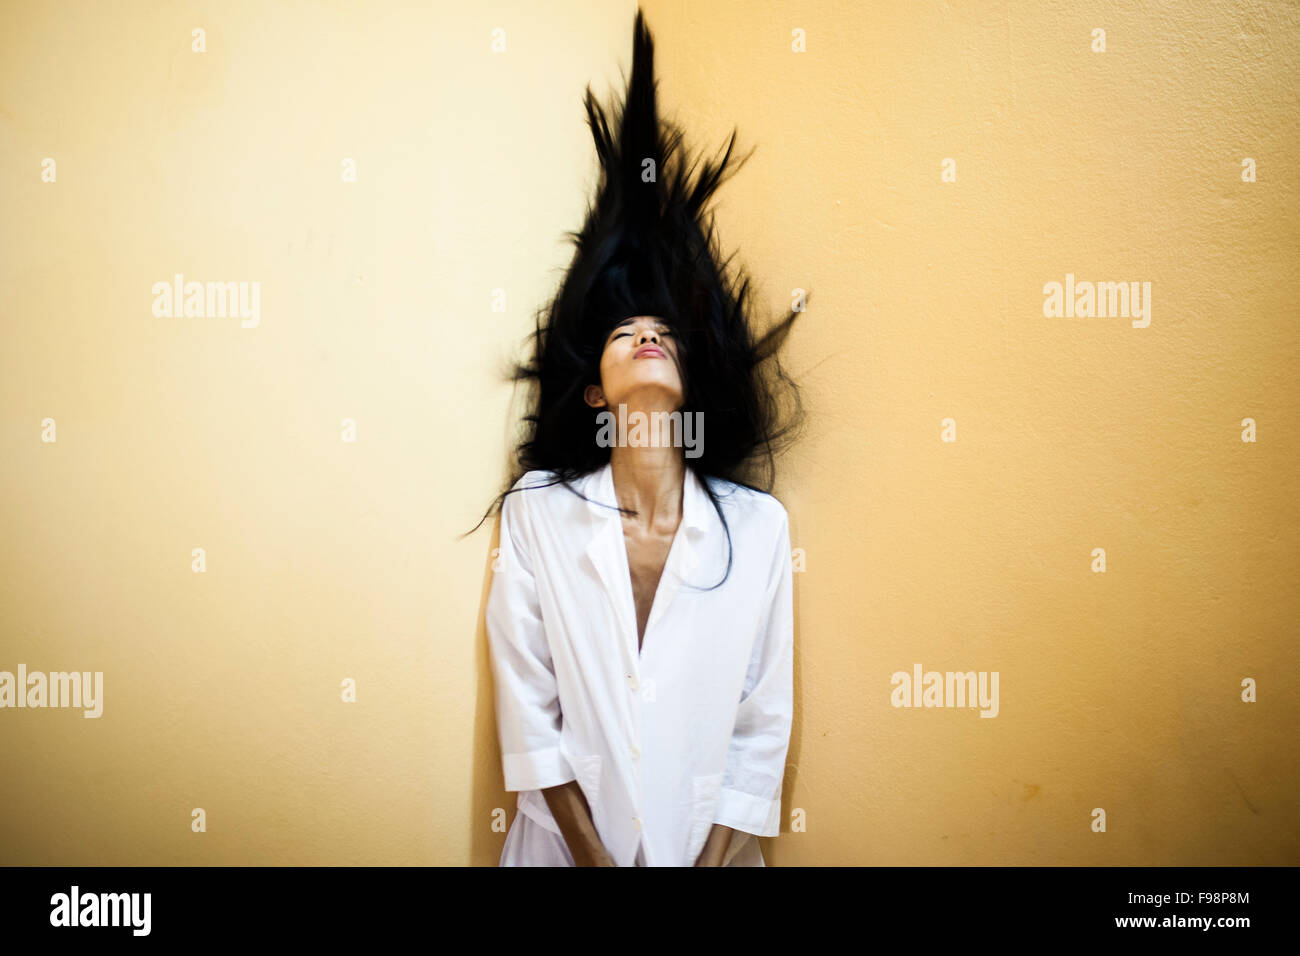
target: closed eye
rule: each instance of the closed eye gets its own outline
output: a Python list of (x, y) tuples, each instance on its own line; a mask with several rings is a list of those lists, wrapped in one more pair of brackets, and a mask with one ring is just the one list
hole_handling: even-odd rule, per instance
[[(673, 336), (674, 332), (670, 329), (665, 327), (656, 330), (657, 334), (662, 337), (665, 336)], [(620, 331), (614, 333), (611, 337), (611, 341), (615, 340), (622, 337), (634, 334), (629, 331)]]

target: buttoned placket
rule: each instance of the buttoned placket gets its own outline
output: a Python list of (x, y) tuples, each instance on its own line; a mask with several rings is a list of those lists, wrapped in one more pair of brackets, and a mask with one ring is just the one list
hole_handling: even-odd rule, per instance
[[(630, 738), (625, 744), (630, 748), (639, 748), (641, 727), (640, 696), (640, 669), (636, 643), (635, 610), (622, 527), (618, 512), (612, 511), (597, 518), (601, 525), (588, 547), (587, 552), (593, 563), (619, 622), (619, 646), (629, 696), (624, 710)], [(641, 809), (644, 805), (644, 793), (638, 758), (632, 761), (632, 792), (636, 795), (632, 824), (639, 834), (643, 828)], [(612, 479), (608, 483), (608, 496), (613, 498)]]
[[(632, 822), (639, 835), (637, 852), (640, 853), (643, 845), (643, 822), (639, 815), (645, 804), (644, 783), (641, 772), (640, 751), (642, 716), (642, 694), (639, 676), (640, 670), (639, 653), (631, 662), (629, 675), (630, 691), (629, 709), (632, 716), (632, 730), (629, 749), (632, 760), (632, 770), (636, 787), (636, 815)], [(647, 626), (647, 639), (650, 633)], [(635, 630), (635, 618), (632, 626)]]
[[(690, 530), (686, 521), (686, 503), (683, 499), (683, 516), (670, 547), (652, 605), (644, 636), (638, 648), (635, 607), (625, 537), (619, 512), (611, 510), (603, 519), (605, 523), (589, 545), (588, 552), (622, 623), (623, 639), (620, 643), (624, 659), (624, 670), (630, 696), (627, 712), (630, 718), (631, 732), (628, 744), (636, 796), (636, 812), (631, 822), (639, 835), (638, 849), (643, 847), (644, 820), (640, 815), (645, 804), (644, 783), (641, 768), (643, 682), (642, 678), (644, 653), (657, 654), (659, 641), (654, 638), (656, 624), (661, 620), (682, 582), (698, 564), (698, 555), (689, 540)], [(611, 469), (607, 465), (601, 483), (603, 493), (613, 500), (614, 494)], [(683, 496), (693, 491), (689, 472), (684, 478)]]
[[(642, 647), (644, 649), (638, 657), (638, 666), (649, 661), (647, 655), (658, 655), (664, 652), (660, 647), (663, 639), (656, 626), (667, 612), (682, 582), (698, 563), (696, 552), (689, 539), (691, 529), (686, 526), (684, 514), (669, 550), (647, 621)], [(644, 806), (643, 778), (640, 772), (639, 750), (634, 742), (633, 747), (633, 763), (637, 780), (639, 805)], [(640, 738), (640, 715), (644, 697), (638, 692), (634, 710), (637, 715), (638, 741)], [(630, 572), (628, 578), (628, 590), (631, 594)]]

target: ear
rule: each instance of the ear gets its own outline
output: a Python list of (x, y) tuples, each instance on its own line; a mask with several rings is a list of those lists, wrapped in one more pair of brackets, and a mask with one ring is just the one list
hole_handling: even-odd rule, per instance
[(600, 386), (596, 385), (588, 385), (584, 390), (583, 396), (586, 403), (593, 408), (601, 408), (606, 406), (607, 402)]

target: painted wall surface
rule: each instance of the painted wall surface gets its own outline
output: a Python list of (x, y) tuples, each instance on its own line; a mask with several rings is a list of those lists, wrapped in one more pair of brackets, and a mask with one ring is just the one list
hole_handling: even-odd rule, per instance
[[(665, 108), (698, 151), (716, 151), (734, 126), (752, 158), (719, 195), (720, 237), (754, 275), (757, 303), (772, 317), (812, 292), (786, 355), (809, 409), (809, 425), (773, 490), (789, 509), (795, 548), (796, 704), (781, 837), (763, 841), (768, 864), (1300, 864), (1296, 619), (1300, 505), (1297, 284), (1300, 6), (1278, 2), (646, 2)], [(483, 617), (494, 531), (471, 529), (501, 484), (520, 409), (502, 375), (562, 272), (594, 182), (595, 160), (580, 100), (586, 84), (605, 97), (629, 65), (634, 3), (238, 3), (209, 6), (64, 2), (0, 5), (0, 671), (102, 671), (102, 715), (66, 708), (0, 709), (0, 864), (495, 864), (515, 802), (502, 785)], [(997, 708), (898, 706), (894, 675), (914, 671), (997, 673)], [(1143, 315), (1048, 314), (1048, 284), (1123, 283), (1140, 294)], [(176, 276), (246, 292), (243, 314), (172, 316), (157, 301)]]

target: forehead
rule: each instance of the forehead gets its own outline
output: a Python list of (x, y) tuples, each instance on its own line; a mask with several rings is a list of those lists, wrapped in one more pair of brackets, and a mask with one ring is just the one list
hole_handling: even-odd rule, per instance
[(614, 332), (618, 329), (624, 328), (629, 325), (668, 325), (667, 321), (656, 315), (629, 315), (627, 318), (611, 326), (610, 332)]

